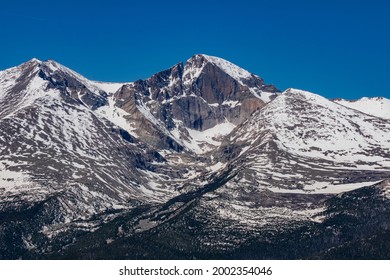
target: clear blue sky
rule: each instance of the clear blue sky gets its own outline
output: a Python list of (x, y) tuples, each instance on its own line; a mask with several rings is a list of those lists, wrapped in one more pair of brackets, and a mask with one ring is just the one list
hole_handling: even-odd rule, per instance
[(313, 91), (330, 98), (341, 97), (353, 99), (365, 96), (381, 96), (390, 97), (389, 83), (390, 79), (390, 4), (386, 0), (356, 1), (329, 0), (319, 1), (252, 0), (226, 1), (199, 0), (195, 1), (122, 1), (118, 0), (102, 1), (42, 1), (2, 1), (0, 8), (0, 70), (16, 65), (35, 57), (42, 59), (54, 59), (91, 79), (107, 81), (132, 81), (146, 77), (186, 59), (199, 52), (224, 58), (264, 78), (267, 83), (272, 83), (282, 90), (291, 87)]

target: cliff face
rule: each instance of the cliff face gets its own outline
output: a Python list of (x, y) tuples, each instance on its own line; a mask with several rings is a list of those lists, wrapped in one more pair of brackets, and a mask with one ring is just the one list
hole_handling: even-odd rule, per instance
[[(196, 55), (188, 60), (184, 66), (181, 62), (171, 68), (156, 74), (144, 81), (136, 81), (114, 95), (117, 106), (128, 112), (132, 111), (132, 105), (144, 106), (148, 108), (152, 115), (163, 123), (168, 130), (172, 130), (175, 126), (175, 121), (181, 122), (188, 128), (202, 131), (213, 127), (227, 120), (236, 125), (240, 123), (248, 117), (256, 110), (275, 97), (278, 91), (274, 86), (265, 84), (262, 79), (224, 60), (204, 55)], [(228, 66), (233, 67), (235, 71), (225, 71)]]

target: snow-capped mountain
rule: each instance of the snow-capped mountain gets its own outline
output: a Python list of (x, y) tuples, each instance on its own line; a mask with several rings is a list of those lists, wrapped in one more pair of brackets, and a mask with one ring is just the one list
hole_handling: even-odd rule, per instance
[(378, 97), (370, 98), (365, 97), (358, 100), (350, 101), (351, 100), (340, 99), (336, 99), (335, 102), (347, 107), (363, 112), (367, 114), (383, 118), (390, 119), (390, 100), (386, 98), (382, 97)]
[[(45, 202), (45, 210), (54, 212), (51, 223), (56, 231), (57, 225), (79, 220), (88, 220), (91, 216), (110, 210), (128, 208), (140, 201), (155, 200), (160, 196), (169, 197), (171, 190), (165, 187), (159, 189), (158, 184), (149, 185), (149, 171), (154, 170), (153, 176), (159, 176), (159, 164), (165, 161), (163, 157), (144, 143), (137, 140), (125, 130), (106, 120), (95, 110), (107, 104), (108, 93), (101, 89), (114, 85), (90, 82), (72, 71), (52, 61), (43, 62), (32, 60), (18, 67), (5, 72), (0, 75), (7, 83), (2, 83), (1, 99), (2, 115), (0, 122), (0, 154), (1, 158), (0, 173), (0, 184), (3, 188), (0, 194), (4, 209), (14, 209), (28, 204)], [(51, 230), (46, 226), (47, 233)]]
[[(295, 258), (319, 256), (331, 246), (344, 245), (343, 240), (331, 239), (324, 224), (335, 216), (334, 199), (352, 211), (348, 201), (355, 197), (364, 200), (371, 187), (382, 208), (371, 215), (390, 211), (386, 179), (390, 178), (390, 122), (382, 112), (378, 118), (368, 107), (377, 102), (371, 101), (363, 106), (354, 107), (345, 101), (334, 102), (313, 93), (292, 89), (281, 92), (272, 85), (268, 85), (259, 77), (223, 59), (206, 55), (195, 55), (184, 63), (179, 63), (147, 79), (126, 83), (108, 83), (91, 81), (55, 61), (31, 60), (21, 65), (0, 72), (0, 249), (0, 258), (108, 258), (107, 252), (113, 251), (114, 258), (156, 258), (167, 257), (178, 258), (245, 257), (241, 250), (272, 240), (270, 249), (282, 245), (278, 239), (295, 234), (293, 239), (299, 244), (301, 231), (306, 227), (308, 234), (319, 231), (324, 244), (315, 245), (308, 256), (293, 250), (284, 256), (278, 253), (259, 255), (250, 250), (247, 256)], [(378, 231), (386, 227), (386, 218), (377, 218)], [(377, 231), (362, 229), (364, 239)], [(379, 101), (386, 108), (386, 99), (369, 99)]]
[(173, 149), (177, 151), (184, 149), (197, 153), (202, 153), (218, 146), (220, 137), (229, 134), (233, 128), (247, 118), (256, 110), (262, 107), (276, 96), (279, 91), (273, 85), (266, 85), (262, 79), (231, 63), (219, 58), (203, 55), (195, 55), (184, 64), (180, 63), (145, 80), (140, 80), (133, 83), (126, 84), (113, 95), (112, 100), (114, 106), (129, 114), (125, 117), (134, 127), (133, 134), (145, 139), (156, 147), (163, 147), (168, 150)]
[[(253, 177), (259, 179), (259, 184), (266, 183), (263, 177), (272, 176), (271, 186), (279, 185), (276, 181), (293, 180), (297, 182), (310, 181), (314, 184), (318, 184), (318, 175), (326, 170), (330, 173), (337, 174), (342, 170), (378, 173), (383, 171), (387, 172), (390, 167), (390, 128), (388, 120), (367, 115), (358, 111), (347, 108), (313, 93), (292, 89), (288, 89), (242, 124), (235, 130), (219, 149), (222, 156), (226, 148), (238, 150), (228, 154), (227, 159), (231, 160), (233, 155), (238, 154), (238, 160), (242, 157), (247, 158), (244, 162), (254, 164), (254, 169), (258, 174)], [(341, 179), (339, 175), (322, 174), (319, 178), (329, 182)], [(282, 166), (295, 166), (293, 170), (287, 170)], [(263, 165), (266, 170), (261, 171)], [(301, 170), (310, 174), (301, 173)], [(265, 156), (258, 157), (261, 153)], [(347, 180), (352, 182), (352, 177)], [(347, 182), (344, 178), (341, 182)], [(315, 177), (313, 170), (316, 170)]]

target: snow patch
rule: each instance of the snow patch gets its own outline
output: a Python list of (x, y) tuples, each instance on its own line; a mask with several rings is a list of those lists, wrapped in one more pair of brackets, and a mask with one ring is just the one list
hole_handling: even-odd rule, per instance
[(226, 163), (216, 162), (218, 163), (216, 163), (213, 165), (207, 167), (208, 170), (213, 172), (223, 169), (225, 166), (226, 168)]
[(115, 106), (115, 102), (112, 95), (108, 99), (108, 105), (99, 107), (95, 112), (99, 114), (98, 115), (102, 116), (117, 126), (129, 132), (135, 131), (135, 127), (132, 126), (130, 122), (127, 121), (126, 116), (129, 116), (129, 113)]
[[(209, 151), (217, 146), (221, 145), (221, 138), (229, 133), (237, 126), (227, 121), (225, 122), (203, 131), (200, 131), (187, 128), (188, 134), (189, 132), (190, 137), (189, 141), (183, 141), (183, 143), (186, 147), (195, 152), (200, 154)], [(201, 146), (204, 144), (211, 145), (206, 148)]]
[(7, 188), (7, 191), (10, 191), (10, 188), (17, 187), (26, 186), (30, 184), (31, 184), (31, 178), (26, 173), (15, 171), (11, 171), (8, 167), (8, 166), (1, 162), (0, 163), (0, 188), (2, 187)]
[(229, 101), (225, 100), (222, 104), (222, 105), (226, 105), (233, 108), (240, 105), (242, 104), (238, 101)]
[(371, 182), (364, 182), (345, 184), (333, 184), (329, 182), (314, 182), (311, 184), (305, 185), (303, 189), (284, 189), (273, 187), (267, 187), (267, 189), (273, 192), (278, 193), (299, 193), (306, 194), (304, 193), (317, 194), (337, 194), (354, 190), (364, 187), (371, 186), (376, 184), (382, 181), (383, 180)]
[(120, 89), (125, 83), (115, 83), (105, 82), (91, 81), (90, 84), (98, 88), (107, 93), (113, 94), (114, 93)]

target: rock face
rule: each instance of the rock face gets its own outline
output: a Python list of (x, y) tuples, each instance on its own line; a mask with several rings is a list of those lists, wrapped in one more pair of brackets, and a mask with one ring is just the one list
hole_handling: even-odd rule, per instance
[(127, 85), (114, 94), (115, 105), (131, 114), (137, 115), (136, 111), (144, 108), (151, 113), (151, 118), (155, 118), (169, 131), (174, 130), (180, 122), (187, 128), (202, 131), (212, 128), (221, 123), (227, 121), (235, 125), (239, 124), (267, 102), (276, 97), (278, 91), (273, 85), (266, 85), (262, 79), (222, 59), (203, 55), (195, 55), (184, 64), (180, 63), (169, 69), (156, 74), (144, 81), (140, 80)]
[[(23, 64), (0, 72), (0, 259), (27, 258), (205, 258), (284, 258), (389, 258), (381, 249), (390, 247), (383, 239), (389, 236), (390, 120), (341, 105), (309, 92), (291, 89), (281, 93), (274, 86), (265, 84), (261, 78), (223, 59), (205, 55), (195, 55), (184, 63), (180, 63), (147, 79), (123, 84), (106, 83), (91, 81), (54, 61), (41, 61), (34, 59)], [(360, 245), (365, 251), (356, 250)]]
[(195, 55), (184, 64), (180, 63), (145, 80), (141, 80), (124, 85), (113, 96), (115, 106), (123, 110), (129, 114), (128, 119), (133, 125), (135, 133), (155, 147), (159, 147), (181, 151), (186, 147), (190, 149), (192, 145), (184, 144), (182, 139), (192, 142), (186, 130), (204, 131), (216, 127), (217, 125), (229, 123), (233, 127), (245, 120), (254, 112), (262, 107), (276, 96), (279, 91), (272, 85), (266, 85), (262, 79), (223, 59), (204, 55)]

